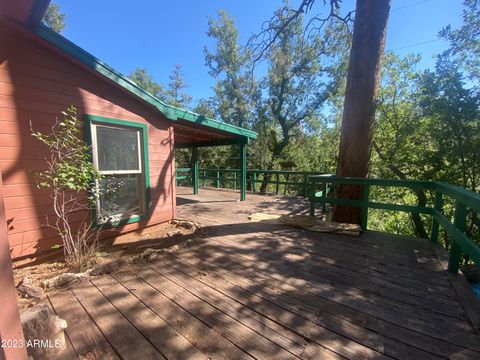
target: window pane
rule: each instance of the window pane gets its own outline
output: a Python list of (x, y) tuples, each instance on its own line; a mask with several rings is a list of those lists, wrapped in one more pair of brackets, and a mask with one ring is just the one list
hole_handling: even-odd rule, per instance
[(100, 171), (131, 170), (139, 170), (138, 147), (138, 140), (137, 136), (138, 130), (133, 129), (115, 128), (97, 126), (97, 146), (98, 166)]
[(99, 185), (100, 187), (100, 218), (104, 220), (110, 216), (115, 215), (115, 218), (121, 218), (128, 217), (131, 215), (138, 215), (143, 213), (143, 208), (141, 199), (142, 187), (141, 183), (142, 177), (140, 174), (132, 174), (130, 175), (109, 175), (102, 178)]

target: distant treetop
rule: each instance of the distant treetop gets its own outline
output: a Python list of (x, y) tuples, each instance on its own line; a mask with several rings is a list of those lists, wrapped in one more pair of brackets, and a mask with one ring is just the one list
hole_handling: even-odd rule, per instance
[(51, 3), (48, 8), (45, 14), (43, 21), (46, 25), (56, 32), (60, 33), (64, 30), (66, 26), (65, 21), (66, 15), (61, 12), (60, 6), (56, 3)]

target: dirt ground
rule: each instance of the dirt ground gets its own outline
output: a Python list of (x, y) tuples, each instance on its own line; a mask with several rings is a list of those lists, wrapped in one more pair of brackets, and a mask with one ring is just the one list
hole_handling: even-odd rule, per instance
[[(96, 253), (96, 257), (92, 266), (109, 262), (122, 258), (128, 260), (141, 253), (148, 248), (160, 249), (167, 248), (185, 241), (194, 237), (204, 237), (207, 231), (203, 231), (202, 227), (195, 227), (188, 229), (180, 225), (177, 220), (175, 220), (145, 228), (140, 231), (134, 231), (104, 240)], [(42, 287), (42, 283), (46, 280), (66, 272), (72, 272), (63, 261), (63, 253), (61, 249), (54, 252), (39, 257), (33, 262), (15, 262), (13, 271), (14, 273), (15, 284), (18, 285), (24, 277), (28, 277), (32, 285)], [(25, 299), (18, 296), (18, 300), (20, 308), (25, 308), (34, 305), (35, 302), (31, 299)]]

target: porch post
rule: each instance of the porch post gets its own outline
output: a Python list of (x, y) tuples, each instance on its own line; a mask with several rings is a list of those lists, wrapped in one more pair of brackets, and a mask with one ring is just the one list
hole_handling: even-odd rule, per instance
[(247, 166), (246, 155), (247, 143), (243, 141), (240, 145), (241, 158), (240, 185), (240, 200), (245, 202), (246, 198), (246, 182)]
[(192, 169), (193, 191), (193, 194), (198, 194), (199, 192), (199, 174), (198, 153), (198, 148), (193, 146), (192, 151), (192, 156), (193, 160)]

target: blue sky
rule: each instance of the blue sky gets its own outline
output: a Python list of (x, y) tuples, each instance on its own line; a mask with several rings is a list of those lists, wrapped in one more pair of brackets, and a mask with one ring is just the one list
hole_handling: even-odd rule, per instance
[[(135, 1), (93, 0), (74, 1), (70, 0), (56, 0), (67, 17), (66, 22), (67, 26), (62, 34), (75, 43), (124, 74), (128, 74), (138, 66), (147, 68), (158, 82), (168, 82), (168, 77), (174, 64), (182, 64), (186, 81), (190, 84), (188, 91), (195, 100), (212, 95), (212, 87), (215, 81), (208, 74), (208, 69), (204, 63), (204, 46), (214, 46), (206, 34), (209, 16), (215, 16), (217, 9), (225, 9), (233, 16), (240, 30), (241, 40), (246, 41), (251, 34), (258, 32), (263, 21), (270, 18), (275, 8), (281, 4), (281, 0), (191, 0), (175, 1), (139, 0)], [(458, 26), (461, 22), (462, 0), (392, 0), (392, 8), (389, 25), (386, 48), (402, 55), (409, 53), (418, 53), (422, 55), (421, 68), (433, 67), (434, 57), (448, 46), (443, 40), (438, 40), (437, 33), (444, 25)], [(345, 10), (354, 8), (355, 0), (344, 0), (342, 5)], [(320, 12), (324, 9), (321, 0), (317, 0), (314, 12)], [(292, 6), (296, 6), (300, 1), (290, 1)]]

